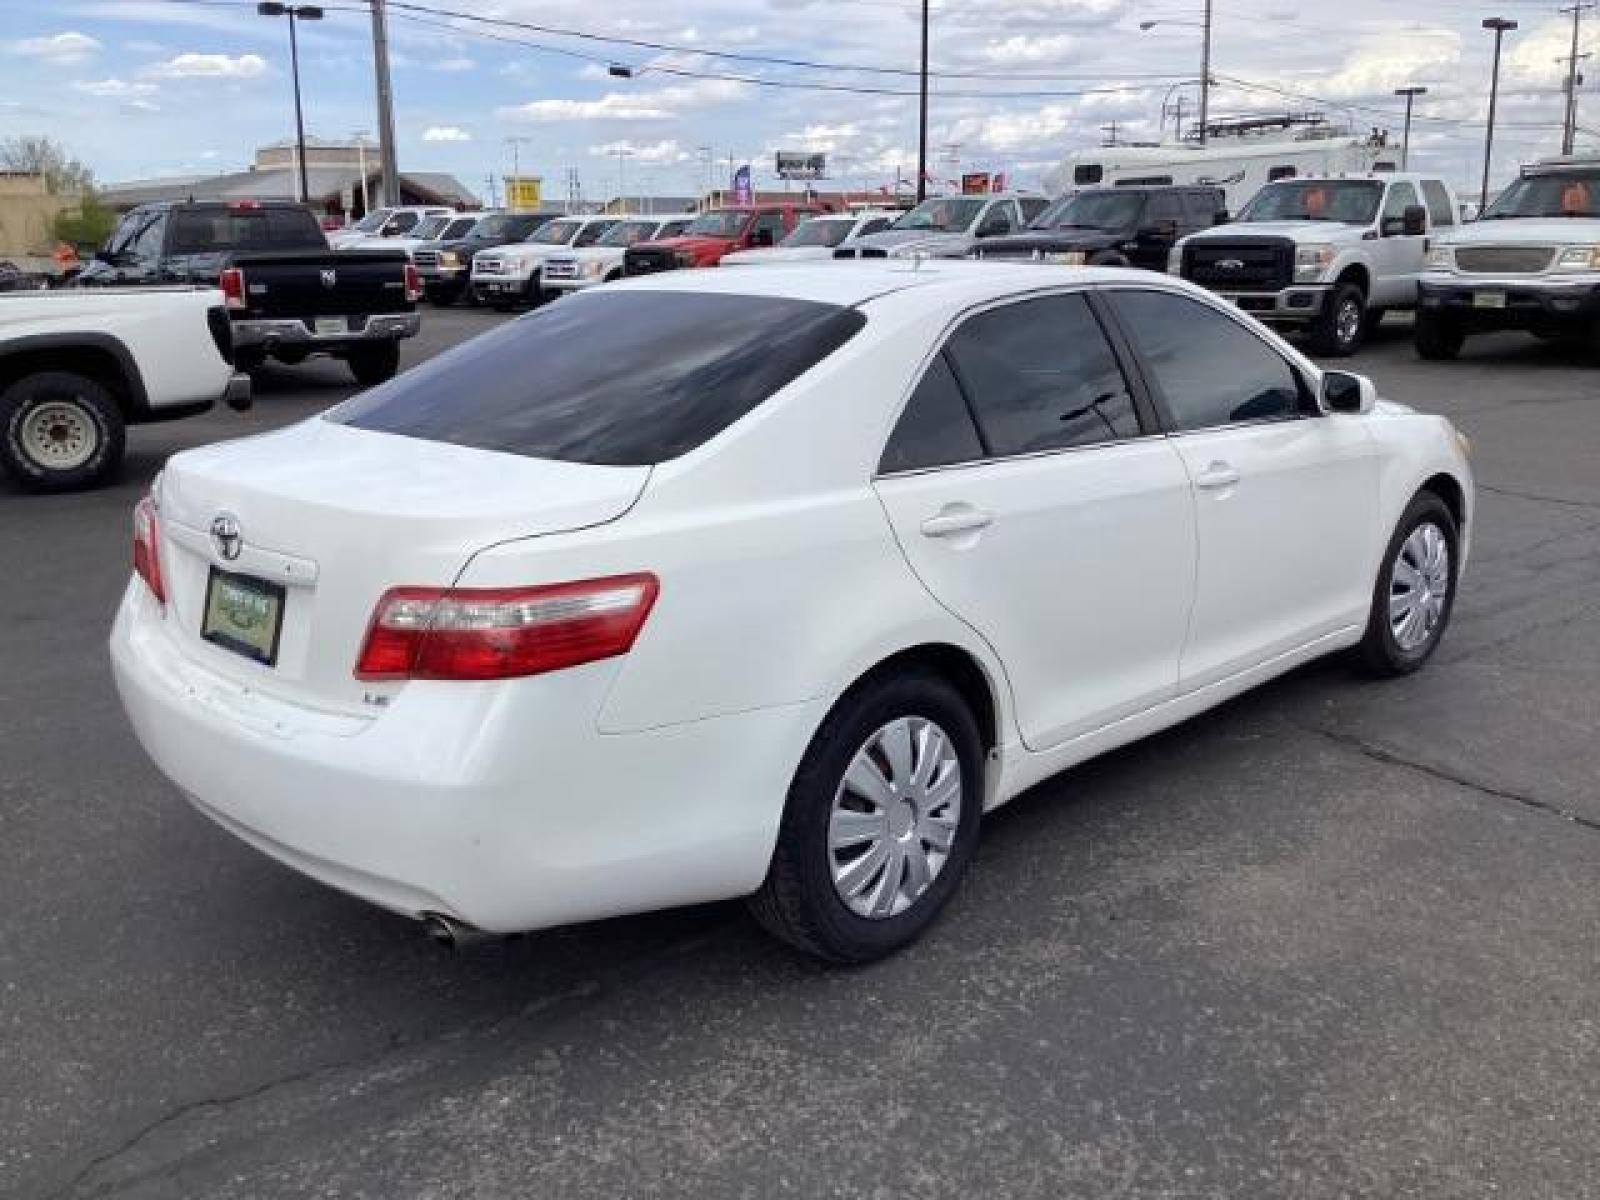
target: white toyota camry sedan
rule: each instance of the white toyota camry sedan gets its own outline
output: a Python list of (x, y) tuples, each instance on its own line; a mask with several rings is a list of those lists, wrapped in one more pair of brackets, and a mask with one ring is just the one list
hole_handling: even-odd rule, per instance
[(1308, 660), (1342, 649), (1376, 675), (1412, 672), (1432, 655), (1448, 623), (1472, 527), (1473, 487), (1463, 440), (1446, 420), (1376, 399), (1366, 379), (1320, 369), (1258, 324), (1188, 284), (1153, 274), (944, 261), (671, 273), (581, 294), (497, 329), (293, 428), (175, 455), (134, 515), (134, 571), (111, 637), (116, 680), (134, 729), (153, 760), (204, 815), (294, 869), (462, 939), (744, 895), (767, 928), (831, 961), (868, 961), (916, 938), (949, 899), (977, 845), (983, 814), (1051, 774), (1206, 709)]

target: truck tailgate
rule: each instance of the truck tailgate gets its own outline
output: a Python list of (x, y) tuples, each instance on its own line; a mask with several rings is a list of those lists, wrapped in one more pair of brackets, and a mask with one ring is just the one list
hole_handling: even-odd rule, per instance
[(414, 306), (407, 298), (405, 282), (408, 259), (404, 251), (317, 251), (238, 256), (231, 263), (244, 274), (246, 307), (234, 316), (245, 319), (281, 317), (349, 316), (410, 312)]

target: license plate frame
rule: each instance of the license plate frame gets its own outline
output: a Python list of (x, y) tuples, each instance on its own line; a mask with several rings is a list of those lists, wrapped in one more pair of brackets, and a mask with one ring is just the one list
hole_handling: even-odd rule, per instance
[[(202, 639), (269, 668), (276, 665), (280, 645), (287, 591), (284, 585), (254, 576), (227, 571), (212, 564), (209, 569), (200, 630)], [(246, 622), (250, 607), (243, 602), (247, 596), (262, 602), (257, 620)], [(251, 630), (264, 626), (261, 635), (251, 638)]]
[(349, 332), (349, 322), (347, 317), (341, 316), (313, 318), (313, 332), (318, 336), (341, 336)]
[(1476, 309), (1498, 310), (1507, 307), (1507, 294), (1503, 291), (1474, 291), (1472, 305)]

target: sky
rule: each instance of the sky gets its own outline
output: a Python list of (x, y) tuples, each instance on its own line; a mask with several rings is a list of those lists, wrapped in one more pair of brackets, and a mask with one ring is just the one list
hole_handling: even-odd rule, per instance
[[(588, 200), (626, 194), (687, 195), (726, 183), (730, 163), (752, 163), (758, 185), (772, 186), (775, 150), (825, 151), (835, 185), (875, 188), (915, 174), (920, 0), (907, 0), (390, 0), (392, 68), (400, 168), (451, 172), (479, 195), (514, 168), (544, 177), (546, 196), (561, 198), (572, 170)], [(288, 21), (258, 16), (252, 0), (0, 0), (0, 138), (39, 133), (58, 139), (104, 183), (244, 169), (257, 146), (293, 135)], [(1314, 109), (1399, 136), (1404, 111), (1395, 87), (1427, 86), (1417, 103), (1411, 164), (1474, 191), (1481, 168), (1493, 36), (1479, 28), (1483, 16), (1504, 15), (1521, 23), (1506, 39), (1494, 164), (1497, 181), (1528, 158), (1558, 150), (1571, 25), (1553, 0), (1338, 0), (1215, 0), (1212, 114)], [(1163, 99), (1184, 97), (1192, 113), (1200, 70), (1199, 0), (931, 0), (930, 174), (944, 180), (972, 170), (1006, 171), (1019, 184), (1036, 186), (1066, 152), (1100, 143), (1112, 121), (1123, 139), (1158, 139)], [(307, 134), (339, 140), (375, 128), (371, 25), (363, 0), (333, 0), (323, 20), (298, 25)], [(1600, 57), (1580, 95), (1580, 143), (1600, 150)], [(1582, 52), (1600, 52), (1600, 14), (1584, 27)], [(631, 67), (632, 78), (613, 77), (610, 66)]]

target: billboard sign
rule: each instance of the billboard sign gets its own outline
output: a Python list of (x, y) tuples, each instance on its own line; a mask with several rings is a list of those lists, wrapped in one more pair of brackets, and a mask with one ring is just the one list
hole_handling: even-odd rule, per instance
[(961, 180), (961, 192), (966, 195), (978, 195), (990, 193), (991, 188), (991, 175), (987, 172), (969, 172), (962, 175)]
[(542, 205), (542, 177), (520, 177), (508, 176), (504, 179), (506, 204), (507, 208), (513, 210), (538, 210)]
[(826, 177), (826, 153), (793, 152), (777, 151), (776, 156), (776, 173), (779, 178), (786, 180), (817, 180)]

